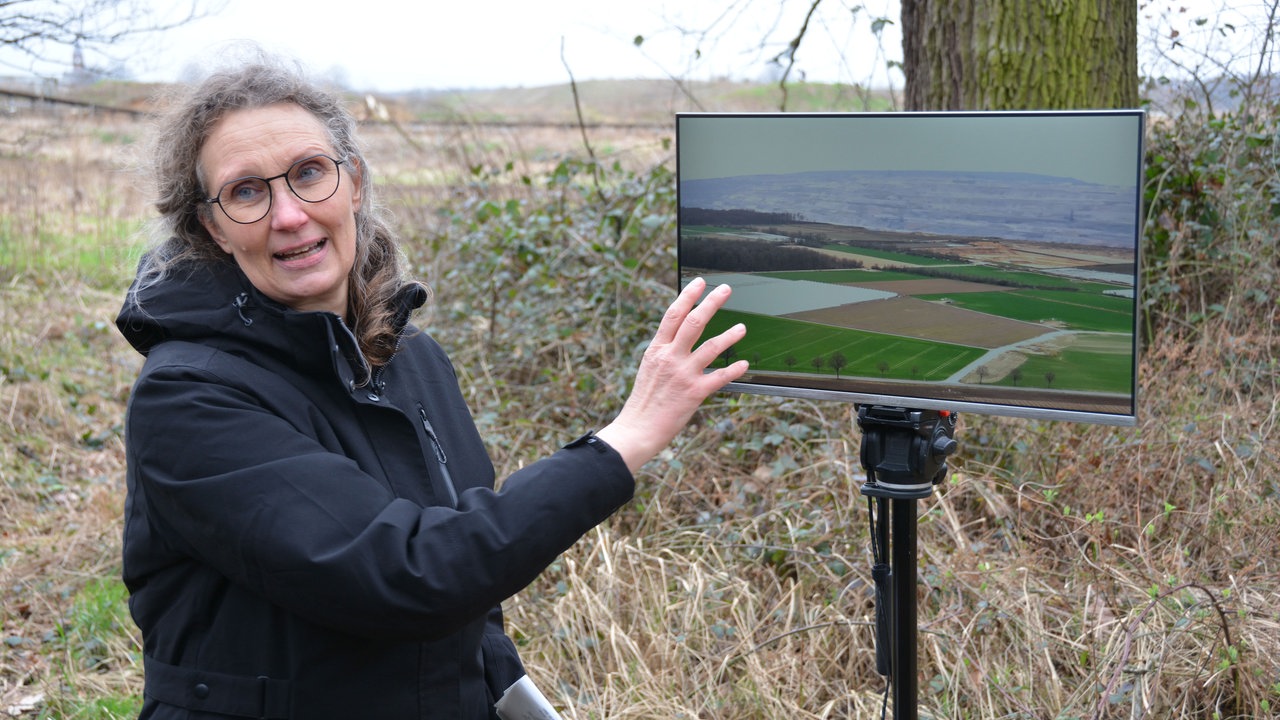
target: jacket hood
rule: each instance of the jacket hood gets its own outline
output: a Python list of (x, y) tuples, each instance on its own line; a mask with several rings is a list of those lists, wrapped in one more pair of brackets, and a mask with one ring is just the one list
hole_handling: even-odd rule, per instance
[(251, 305), (261, 305), (262, 297), (234, 263), (221, 262), (217, 263), (190, 263), (173, 269), (161, 281), (142, 287), (136, 277), (116, 321), (118, 329), (134, 348), (144, 355), (161, 342), (172, 339), (199, 342), (206, 339), (234, 337), (245, 333), (240, 329), (252, 327), (252, 322), (245, 323)]
[[(144, 356), (163, 341), (178, 340), (216, 347), (239, 354), (275, 357), (284, 362), (305, 365), (318, 362), (328, 365), (331, 351), (337, 350), (356, 366), (365, 366), (353, 335), (339, 316), (331, 312), (295, 311), (260, 293), (234, 262), (189, 263), (172, 269), (162, 280), (141, 287), (136, 278), (115, 323), (129, 343)], [(394, 297), (396, 332), (403, 332), (413, 311), (426, 302), (427, 290), (419, 283), (409, 283)]]

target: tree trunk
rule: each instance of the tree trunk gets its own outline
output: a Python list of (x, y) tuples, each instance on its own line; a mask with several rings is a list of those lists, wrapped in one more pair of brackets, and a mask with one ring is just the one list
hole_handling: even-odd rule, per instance
[(1137, 3), (1133, 0), (901, 0), (907, 110), (997, 110), (1119, 108), (1136, 107), (1139, 101), (1137, 63)]

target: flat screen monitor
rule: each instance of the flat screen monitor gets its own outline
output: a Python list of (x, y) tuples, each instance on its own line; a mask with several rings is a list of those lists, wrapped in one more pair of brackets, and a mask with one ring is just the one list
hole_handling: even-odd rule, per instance
[(706, 335), (742, 321), (748, 335), (719, 362), (747, 359), (752, 367), (731, 391), (894, 406), (1121, 425), (1136, 423), (1138, 294), (1144, 113), (1138, 110), (1092, 111), (802, 114), (681, 113), (677, 117), (678, 257), (680, 286), (697, 276), (733, 286), (733, 295)]

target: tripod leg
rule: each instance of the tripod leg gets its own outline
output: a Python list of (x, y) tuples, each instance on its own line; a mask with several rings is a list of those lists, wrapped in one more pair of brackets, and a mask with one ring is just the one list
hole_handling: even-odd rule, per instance
[(893, 499), (892, 562), (894, 649), (892, 678), (893, 682), (894, 720), (918, 720), (917, 698), (918, 687), (917, 668), (917, 509), (916, 500)]

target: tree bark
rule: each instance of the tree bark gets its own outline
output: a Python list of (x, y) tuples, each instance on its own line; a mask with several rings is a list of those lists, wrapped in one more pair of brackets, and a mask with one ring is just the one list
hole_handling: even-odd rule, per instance
[(1137, 3), (1133, 0), (901, 0), (907, 110), (1010, 110), (1135, 108), (1139, 102), (1137, 60)]

